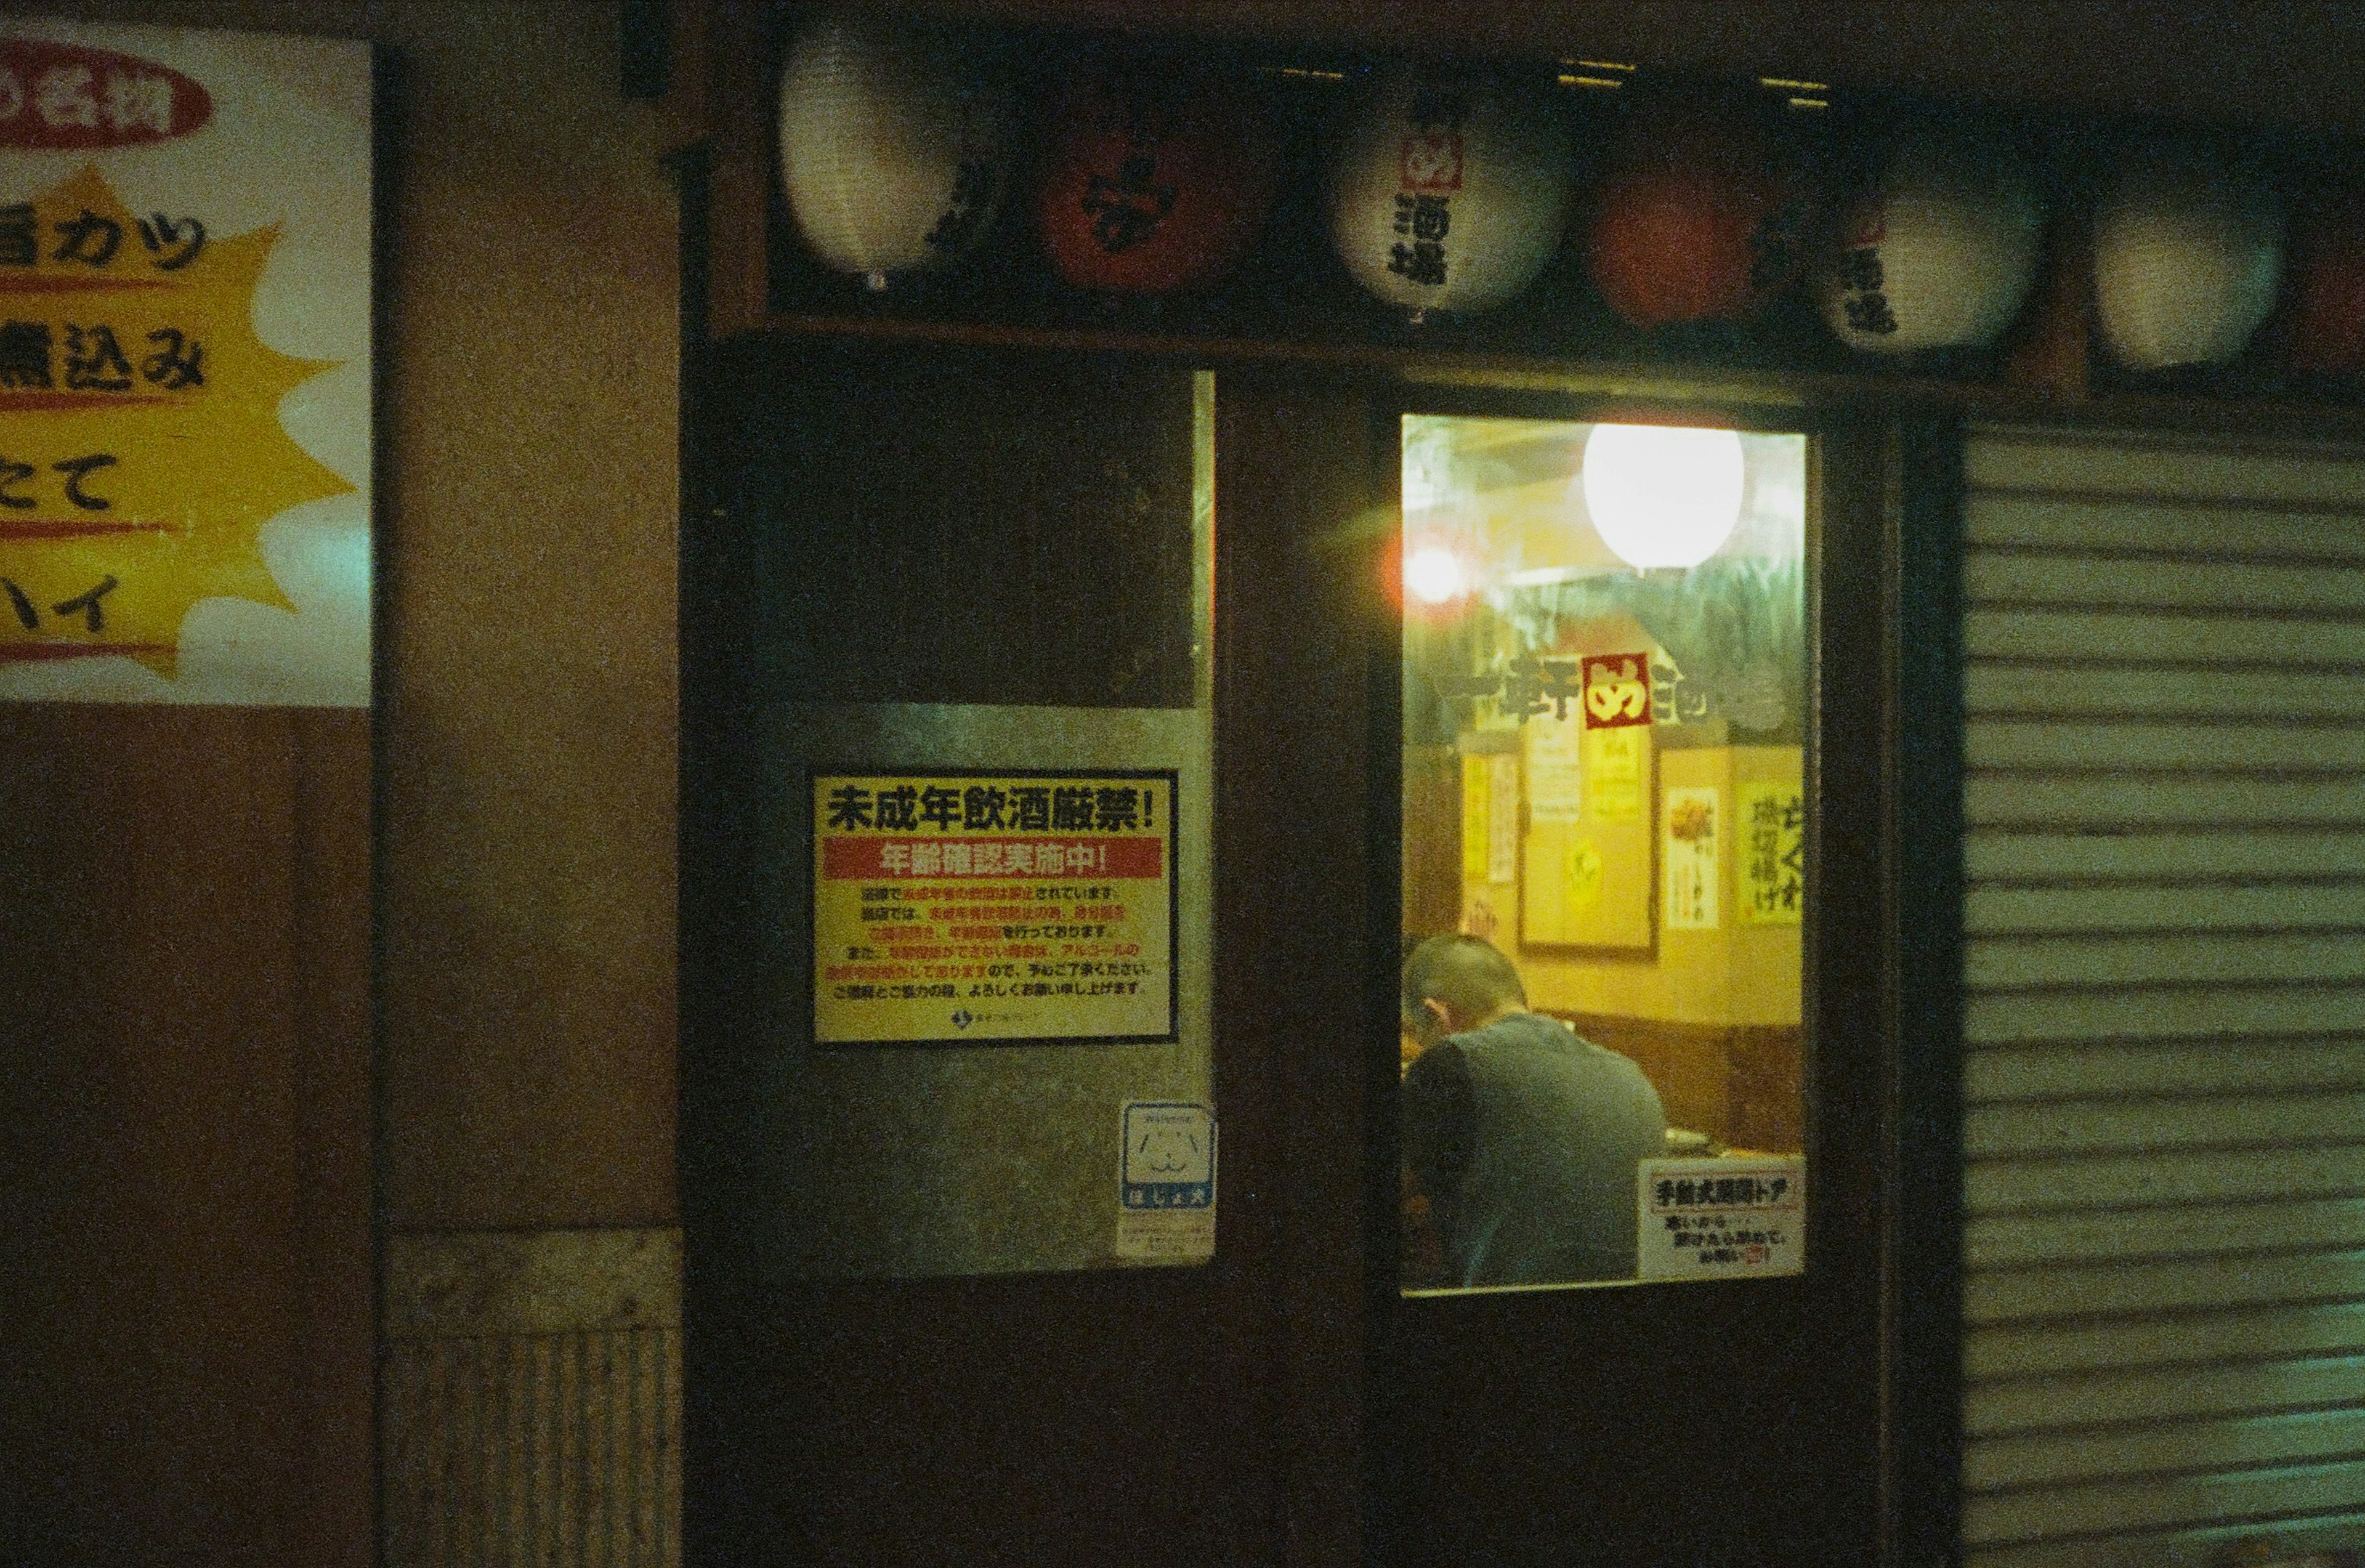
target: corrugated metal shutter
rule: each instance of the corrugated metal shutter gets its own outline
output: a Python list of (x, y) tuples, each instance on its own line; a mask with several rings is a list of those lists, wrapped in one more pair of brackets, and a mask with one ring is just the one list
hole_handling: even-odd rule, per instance
[(2208, 1562), (2254, 1535), (2292, 1550), (2365, 1544), (2365, 450), (1992, 428), (1971, 434), (1967, 465), (1966, 1327), (1965, 1548), (1974, 1568)]

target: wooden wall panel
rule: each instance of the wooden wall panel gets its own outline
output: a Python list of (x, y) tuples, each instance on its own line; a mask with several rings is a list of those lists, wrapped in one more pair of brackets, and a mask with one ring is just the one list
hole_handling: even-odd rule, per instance
[(371, 1149), (374, 1132), (371, 718), (365, 711), (301, 710), (285, 715), (294, 735), (292, 919), (296, 970), (290, 989), (299, 1046), (292, 1079), (294, 1194), (286, 1233), (297, 1289), (291, 1425), (298, 1435), (291, 1489), (280, 1503), (290, 1562), (319, 1568), (368, 1568), (373, 1480), (364, 1460), (374, 1441), (370, 1369), (374, 1340)]
[(262, 710), (42, 705), (0, 709), (0, 1320), (8, 1326), (13, 1395), (0, 1406), (0, 1532), (25, 1561), (159, 1562), (203, 1553), (225, 1562), (361, 1564), (368, 1562), (370, 1364), (366, 834), (368, 716)]
[(1546, 1009), (1587, 1038), (1629, 1058), (1641, 1067), (1659, 1092), (1670, 1126), (1708, 1134), (1721, 1144), (1751, 1150), (1795, 1152), (1802, 1148), (1802, 1031), (1795, 1025), (1710, 1025)]
[[(1990, 102), (2053, 105), (2090, 111), (2168, 113), (2195, 118), (2356, 127), (2365, 123), (2365, 18), (2338, 0), (2288, 0), (2270, 7), (2243, 0), (2183, 0), (2169, 17), (2149, 0), (2056, 0), (2042, 6), (1877, 0), (1839, 6), (1810, 0), (1754, 0), (1745, 6), (1669, 0), (1470, 0), (1448, 6), (1418, 0), (1172, 0), (1158, 8), (1160, 28), (1215, 37), (1311, 39), (1370, 48), (1631, 62), (1675, 70), (1732, 74), (1761, 73), (1950, 94)], [(1132, 0), (926, 0), (925, 9), (1003, 20), (1107, 29), (1140, 28), (1143, 8)], [(746, 10), (755, 0), (713, 0), (724, 9)]]

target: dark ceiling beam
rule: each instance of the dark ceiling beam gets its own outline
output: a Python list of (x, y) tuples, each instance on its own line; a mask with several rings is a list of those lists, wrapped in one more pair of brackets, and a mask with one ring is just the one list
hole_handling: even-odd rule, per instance
[(1697, 73), (1780, 76), (2102, 113), (2146, 112), (2202, 121), (2298, 125), (2365, 132), (2365, 5), (2322, 0), (1980, 0), (1950, 4), (1933, 0), (926, 0), (917, 8), (1007, 23), (1406, 51), (1424, 50), (1540, 60), (1579, 55)]

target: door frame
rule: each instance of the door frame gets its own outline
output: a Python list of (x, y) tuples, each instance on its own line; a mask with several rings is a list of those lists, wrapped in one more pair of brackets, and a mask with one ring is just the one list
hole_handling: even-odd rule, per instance
[[(1216, 1082), (1227, 1130), (1227, 1238), (1274, 1286), (1269, 1330), (1283, 1380), (1273, 1446), (1289, 1506), (1291, 1562), (1427, 1562), (1479, 1551), (1519, 1562), (1739, 1561), (1795, 1552), (1835, 1562), (1930, 1561), (1953, 1549), (1959, 1423), (1959, 432), (1948, 420), (1864, 406), (1722, 402), (1681, 389), (1413, 385), (1386, 375), (1246, 370), (1216, 378)], [(1395, 1286), (1395, 1020), (1399, 906), (1401, 621), (1383, 588), (1398, 520), (1396, 420), (1404, 412), (1724, 420), (1810, 435), (1809, 788), (1813, 899), (1806, 936), (1810, 1267), (1798, 1280), (1666, 1283), (1400, 1300)], [(1710, 1378), (1605, 1372), (1586, 1345), (1670, 1348), (1698, 1341), (1721, 1322), (1778, 1323), (1787, 1358), (1777, 1387), (1717, 1389)], [(1473, 1380), (1425, 1406), (1411, 1391), (1482, 1361), (1492, 1348), (1516, 1348), (1540, 1377)], [(1707, 1449), (1726, 1465), (1722, 1493), (1647, 1474), (1652, 1460)], [(1755, 1523), (1720, 1522), (1705, 1502), (1737, 1487)], [(1596, 1396), (1584, 1422), (1536, 1394), (1552, 1386)]]

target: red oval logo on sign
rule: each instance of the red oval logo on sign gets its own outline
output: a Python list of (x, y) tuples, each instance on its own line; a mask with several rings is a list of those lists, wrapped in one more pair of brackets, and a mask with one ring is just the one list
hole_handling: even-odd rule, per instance
[(170, 68), (118, 52), (37, 39), (0, 39), (0, 149), (49, 150), (94, 150), (148, 144), (187, 134), (207, 124), (212, 113), (211, 96), (200, 84)]

